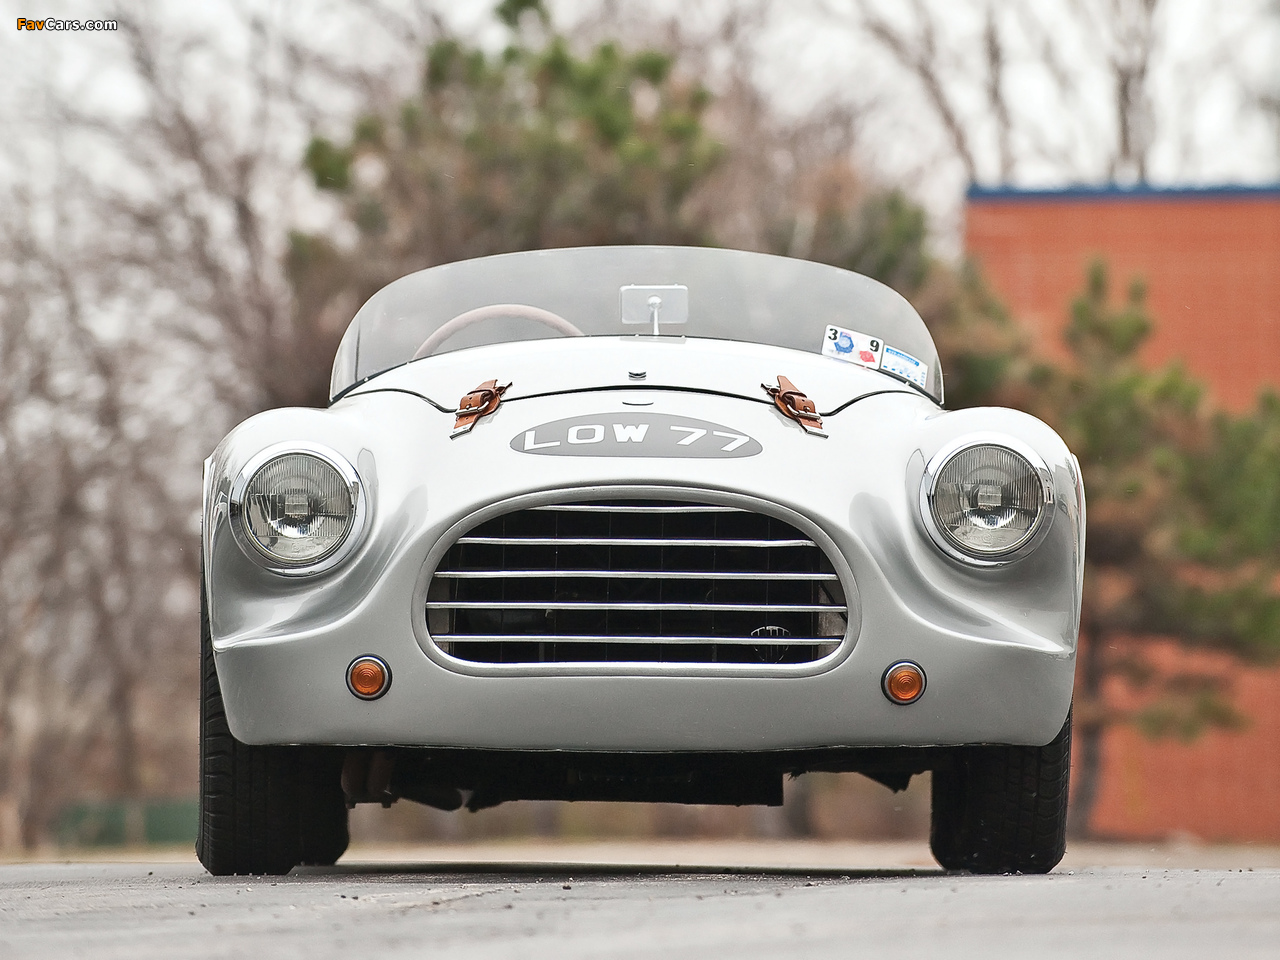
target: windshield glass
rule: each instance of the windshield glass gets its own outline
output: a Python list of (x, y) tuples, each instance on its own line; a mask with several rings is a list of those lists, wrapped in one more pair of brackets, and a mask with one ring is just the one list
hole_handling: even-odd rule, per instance
[[(425, 354), (420, 349), (430, 339), (426, 353), (439, 354), (484, 345), (562, 336), (561, 319), (589, 336), (652, 334), (652, 325), (623, 325), (622, 314), (623, 286), (687, 287), (687, 294), (667, 295), (659, 316), (662, 335), (745, 341), (819, 353), (882, 370), (942, 401), (942, 380), (935, 346), (921, 318), (901, 295), (872, 279), (830, 266), (766, 254), (710, 248), (629, 246), (568, 248), (507, 254), (437, 266), (403, 277), (379, 291), (360, 309), (344, 336), (335, 359), (330, 394), (336, 398), (353, 385)], [(514, 304), (535, 308), (522, 317), (477, 308)], [(668, 323), (684, 314), (682, 301), (687, 301), (687, 323)], [(643, 291), (639, 303), (642, 316), (650, 292)], [(441, 330), (464, 313), (471, 315)]]

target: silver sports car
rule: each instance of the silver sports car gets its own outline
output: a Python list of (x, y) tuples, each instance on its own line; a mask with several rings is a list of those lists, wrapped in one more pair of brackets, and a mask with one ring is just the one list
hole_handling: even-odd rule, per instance
[(1064, 854), (1073, 675), (1081, 595), (1085, 509), (1079, 465), (1060, 438), (1040, 420), (1007, 408), (945, 410), (937, 351), (921, 318), (896, 292), (866, 277), (811, 262), (730, 250), (639, 246), (548, 250), (457, 262), (406, 276), (373, 295), (351, 322), (335, 358), (328, 409), (273, 409), (238, 425), (204, 464), (200, 861), (213, 873), (283, 873), (300, 864), (332, 864), (346, 848), (349, 807), (407, 799), (449, 810), (521, 799), (661, 801), (700, 804), (781, 804), (783, 777), (810, 771), (858, 771), (897, 791), (915, 774), (932, 771), (932, 848), (941, 866), (978, 872), (1047, 872)]

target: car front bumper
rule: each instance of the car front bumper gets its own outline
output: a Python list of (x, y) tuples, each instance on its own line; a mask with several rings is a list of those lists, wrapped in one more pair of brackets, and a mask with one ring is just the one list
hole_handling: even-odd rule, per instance
[[(310, 581), (277, 577), (250, 565), (228, 532), (214, 476), (205, 553), (215, 660), (231, 730), (243, 742), (429, 746), (519, 750), (612, 751), (765, 751), (839, 747), (1046, 743), (1057, 734), (1070, 707), (1079, 603), (1079, 524), (1069, 453), (1053, 458), (1059, 517), (1038, 552), (1008, 569), (972, 569), (940, 555), (919, 526), (919, 472), (930, 450), (965, 429), (1002, 428), (1044, 448), (1058, 438), (1012, 410), (937, 415), (935, 407), (898, 396), (861, 400), (857, 430), (847, 429), (852, 410), (830, 420), (830, 439), (808, 437), (767, 407), (719, 397), (697, 397), (698, 413), (748, 428), (775, 456), (682, 464), (678, 485), (667, 460), (633, 460), (621, 485), (616, 460), (519, 457), (506, 442), (530, 425), (583, 409), (582, 398), (556, 397), (509, 405), (463, 440), (405, 445), (403, 433), (447, 438), (449, 417), (408, 396), (386, 394), (345, 400), (346, 411), (274, 411), (247, 423), (210, 463), (221, 474), (282, 435), (323, 441), (358, 463), (376, 503), (371, 531), (348, 565)], [(421, 605), (427, 561), (443, 537), (482, 508), (531, 496), (572, 497), (585, 490), (659, 496), (677, 487), (687, 495), (766, 501), (826, 534), (856, 586), (860, 607), (841, 652), (816, 665), (777, 669), (697, 669), (668, 665), (493, 669), (449, 661), (426, 637)], [(354, 657), (380, 656), (393, 671), (390, 690), (374, 702), (357, 699), (346, 688), (346, 670)], [(902, 659), (917, 662), (928, 676), (926, 693), (910, 706), (891, 703), (880, 690), (884, 671)], [(796, 465), (816, 450), (849, 467), (832, 482), (795, 483)], [(467, 470), (476, 457), (512, 460), (503, 470)], [(907, 465), (887, 469), (862, 455), (870, 443), (884, 462)], [(666, 395), (658, 406), (679, 411), (689, 399)]]

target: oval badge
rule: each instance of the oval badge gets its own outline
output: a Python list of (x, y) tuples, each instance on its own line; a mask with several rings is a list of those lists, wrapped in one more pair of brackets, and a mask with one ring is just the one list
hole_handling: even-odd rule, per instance
[(754, 456), (762, 451), (761, 443), (741, 431), (708, 421), (662, 414), (615, 413), (586, 415), (544, 423), (516, 435), (509, 445), (517, 452), (556, 456), (682, 458), (740, 458)]

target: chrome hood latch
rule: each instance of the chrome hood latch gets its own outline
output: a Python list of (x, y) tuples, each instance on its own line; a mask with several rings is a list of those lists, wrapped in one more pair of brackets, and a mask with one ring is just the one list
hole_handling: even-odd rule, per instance
[(776, 406), (784, 415), (793, 420), (807, 433), (826, 438), (827, 434), (822, 430), (823, 424), (821, 416), (817, 413), (815, 404), (786, 377), (778, 374), (778, 386), (761, 384), (762, 388), (772, 397)]
[(498, 386), (496, 379), (486, 381), (468, 393), (460, 400), (456, 415), (456, 421), (450, 437), (455, 438), (471, 431), (479, 419), (498, 410), (502, 397), (512, 384)]

